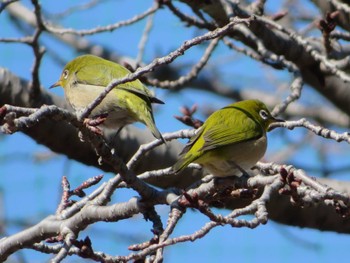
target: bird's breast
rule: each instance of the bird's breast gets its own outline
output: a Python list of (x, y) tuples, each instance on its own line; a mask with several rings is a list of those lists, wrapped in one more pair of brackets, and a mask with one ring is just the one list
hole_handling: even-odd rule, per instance
[(241, 172), (235, 166), (235, 164), (245, 170), (248, 170), (254, 166), (264, 155), (266, 151), (267, 145), (267, 139), (265, 134), (258, 139), (248, 141), (236, 144), (230, 145), (217, 149), (213, 151), (209, 151), (197, 162), (204, 166), (211, 173), (219, 177), (230, 176), (239, 174), (241, 176)]
[[(107, 113), (108, 113), (107, 119), (104, 123), (104, 126), (110, 128), (118, 128), (131, 123), (135, 121), (133, 117), (126, 106), (123, 98), (119, 98), (115, 91), (110, 91), (107, 95), (98, 106), (94, 109), (90, 115), (92, 117)], [(70, 87), (65, 89), (65, 95), (68, 102), (70, 103), (74, 110), (79, 111), (84, 109), (98, 97), (104, 89), (104, 87), (92, 85), (78, 83), (70, 86)]]

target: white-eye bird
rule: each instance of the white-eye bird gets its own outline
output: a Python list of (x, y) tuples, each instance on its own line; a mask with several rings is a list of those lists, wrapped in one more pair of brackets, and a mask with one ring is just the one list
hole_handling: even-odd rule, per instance
[[(62, 86), (64, 90), (66, 99), (77, 112), (82, 110), (98, 97), (108, 84), (114, 79), (119, 79), (124, 77), (130, 73), (128, 69), (118, 64), (93, 55), (83, 55), (77, 57), (66, 64), (61, 75), (59, 80), (50, 87)], [(158, 103), (163, 104), (162, 101), (154, 97), (150, 91), (139, 79), (133, 81), (118, 85), (112, 90), (92, 112), (89, 117), (96, 117), (104, 114), (108, 114), (107, 118), (103, 124), (104, 127), (117, 129), (134, 122), (142, 122), (149, 128), (155, 137), (164, 141), (162, 136), (155, 124), (151, 103)]]
[(201, 165), (216, 177), (234, 176), (233, 175), (239, 176), (247, 170), (253, 167), (263, 156), (267, 147), (267, 138), (266, 134), (271, 124), (277, 122), (281, 122), (282, 120), (275, 119), (271, 114), (264, 103), (258, 100), (244, 100), (229, 105), (212, 113), (198, 131), (190, 140), (181, 153), (179, 159), (172, 168), (172, 171), (176, 173), (182, 170), (191, 163), (196, 163)]

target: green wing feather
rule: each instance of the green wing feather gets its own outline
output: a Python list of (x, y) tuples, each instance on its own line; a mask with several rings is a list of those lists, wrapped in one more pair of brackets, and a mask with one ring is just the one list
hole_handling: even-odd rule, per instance
[[(119, 64), (108, 61), (104, 61), (104, 63), (100, 63), (98, 62), (86, 64), (78, 70), (75, 74), (75, 80), (79, 83), (97, 86), (105, 87), (114, 79), (123, 78), (131, 72)], [(121, 89), (133, 93), (138, 96), (148, 98), (150, 102), (164, 104), (162, 101), (154, 97), (148, 89), (138, 80), (134, 80), (134, 81), (118, 85), (116, 89)]]
[[(235, 110), (234, 112), (226, 114), (222, 114), (214, 117), (215, 123), (212, 124), (210, 128), (205, 130), (203, 135), (204, 139), (204, 143), (200, 150), (204, 152), (210, 150), (216, 149), (225, 146), (235, 144), (261, 137), (263, 134), (263, 130), (259, 123), (258, 123), (241, 111)], [(232, 110), (228, 108), (222, 109), (228, 111)]]
[(250, 140), (261, 137), (264, 132), (260, 124), (238, 108), (232, 107), (226, 107), (213, 113), (207, 120), (195, 136), (191, 138), (191, 139), (180, 154), (180, 158), (177, 163), (173, 166), (173, 170), (177, 172), (185, 168), (190, 163), (201, 157), (205, 152), (226, 146)]

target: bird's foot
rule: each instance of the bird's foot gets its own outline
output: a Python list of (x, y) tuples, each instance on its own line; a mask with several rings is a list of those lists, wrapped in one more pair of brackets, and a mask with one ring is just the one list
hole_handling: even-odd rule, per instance
[(194, 193), (195, 194), (191, 194), (185, 191), (184, 191), (181, 197), (180, 197), (178, 201), (179, 205), (183, 207), (187, 207), (196, 208), (200, 210), (201, 207), (206, 207), (208, 206), (204, 201), (199, 198), (198, 194)]
[(108, 114), (106, 113), (99, 115), (92, 118), (85, 118), (83, 122), (86, 127), (91, 131), (99, 135), (103, 135), (103, 133), (101, 129), (98, 126), (102, 124), (106, 121)]
[(289, 172), (283, 166), (280, 171), (281, 178), (284, 183), (285, 183), (287, 187), (281, 188), (279, 191), (280, 194), (289, 195), (291, 198), (291, 203), (295, 205), (297, 204), (301, 206), (301, 208), (304, 204), (298, 193), (298, 188), (302, 183), (301, 179), (300, 179), (296, 177), (295, 176), (293, 171)]
[(256, 199), (258, 195), (259, 192), (257, 188), (253, 188), (251, 189), (236, 189), (236, 190), (231, 192), (231, 196), (238, 198), (249, 199)]
[(187, 192), (184, 192), (182, 196), (180, 198), (178, 202), (180, 206), (184, 207), (188, 207), (198, 209), (201, 213), (205, 215), (210, 219), (215, 222), (222, 223), (224, 218), (220, 215), (216, 215), (210, 208), (209, 204), (203, 200), (199, 198), (200, 197), (196, 194), (192, 194), (192, 195)]

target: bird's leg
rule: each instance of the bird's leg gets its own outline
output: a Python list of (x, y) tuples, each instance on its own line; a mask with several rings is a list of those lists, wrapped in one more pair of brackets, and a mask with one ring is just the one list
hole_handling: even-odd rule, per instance
[(179, 205), (185, 207), (189, 207), (198, 208), (199, 206), (199, 198), (197, 194), (196, 193), (192, 195), (185, 191), (183, 191), (182, 195), (179, 199), (178, 201)]
[(116, 140), (118, 135), (125, 126), (120, 126), (122, 127), (118, 128), (117, 132), (112, 136), (112, 141)]
[(242, 175), (233, 174), (231, 175), (227, 175), (223, 177), (214, 177), (214, 184), (218, 186), (224, 186), (223, 189), (217, 192), (217, 197), (222, 199), (231, 198), (251, 198), (256, 195), (256, 189), (249, 189), (246, 184), (247, 180), (250, 176), (248, 172), (235, 162), (231, 160), (229, 162), (230, 167), (235, 167), (238, 171), (242, 173)]
[(203, 200), (199, 198), (200, 197), (196, 194), (192, 194), (191, 196), (188, 192), (183, 192), (183, 195), (179, 198), (178, 203), (181, 206), (185, 208), (188, 207), (197, 209), (202, 213), (207, 216), (213, 221), (220, 223), (221, 223), (223, 217), (219, 215), (215, 215), (210, 208), (209, 204)]
[(209, 212), (207, 211), (210, 211), (208, 203), (200, 198), (196, 193), (191, 194), (185, 191), (183, 191), (182, 195), (178, 200), (178, 204), (183, 207), (186, 208), (186, 207), (195, 208), (205, 214)]
[(118, 135), (125, 126), (121, 126), (120, 129), (119, 127), (115, 135)]
[(98, 126), (102, 124), (106, 121), (108, 114), (109, 113), (104, 113), (99, 115), (98, 115), (91, 118), (85, 118), (83, 123), (85, 124), (88, 129), (97, 134), (102, 135), (103, 135), (103, 133), (101, 129)]

